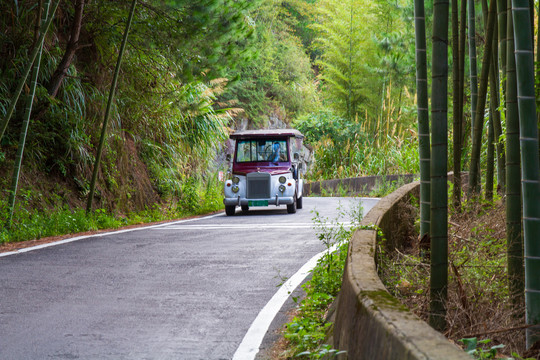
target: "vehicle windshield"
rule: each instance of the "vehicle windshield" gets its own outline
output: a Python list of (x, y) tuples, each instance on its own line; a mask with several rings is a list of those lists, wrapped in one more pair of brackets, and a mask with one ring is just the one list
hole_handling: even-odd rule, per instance
[(238, 140), (236, 158), (236, 162), (284, 162), (289, 161), (287, 149), (287, 145), (285, 140), (267, 139), (260, 139), (256, 140)]

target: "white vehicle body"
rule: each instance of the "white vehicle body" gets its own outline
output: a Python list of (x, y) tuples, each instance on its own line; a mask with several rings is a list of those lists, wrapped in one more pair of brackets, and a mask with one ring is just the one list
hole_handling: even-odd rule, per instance
[(293, 145), (292, 139), (302, 139), (303, 135), (295, 130), (285, 129), (287, 130), (261, 130), (237, 132), (231, 135), (231, 139), (236, 140), (231, 174), (229, 179), (225, 181), (224, 192), (224, 202), (227, 215), (234, 215), (236, 206), (240, 206), (244, 212), (253, 206), (287, 205), (287, 212), (293, 213), (302, 208), (303, 188), (303, 182), (298, 161), (298, 154), (292, 151)]

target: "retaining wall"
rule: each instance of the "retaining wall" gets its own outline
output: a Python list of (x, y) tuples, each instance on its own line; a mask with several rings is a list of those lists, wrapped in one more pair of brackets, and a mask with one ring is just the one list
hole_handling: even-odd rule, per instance
[(407, 184), (412, 182), (416, 176), (407, 174), (405, 175), (370, 176), (362, 177), (316, 181), (304, 184), (303, 192), (306, 196), (313, 195), (320, 195), (323, 190), (329, 193), (333, 193), (338, 194), (340, 190), (352, 195), (363, 195), (368, 194), (372, 191), (385, 184), (398, 183)]
[[(344, 274), (342, 288), (337, 301), (333, 334), (334, 348), (347, 351), (345, 358), (349, 360), (374, 359), (415, 359), (467, 360), (471, 359), (465, 352), (450, 342), (440, 333), (436, 331), (418, 317), (412, 313), (395, 298), (388, 293), (378, 276), (375, 265), (375, 254), (377, 235), (375, 230), (358, 230), (353, 235)], [(419, 181), (404, 186), (382, 199), (363, 219), (362, 225), (376, 225), (383, 230), (389, 246), (398, 246), (398, 234), (403, 232), (403, 222), (397, 218), (398, 208), (408, 201), (411, 194), (418, 196)]]

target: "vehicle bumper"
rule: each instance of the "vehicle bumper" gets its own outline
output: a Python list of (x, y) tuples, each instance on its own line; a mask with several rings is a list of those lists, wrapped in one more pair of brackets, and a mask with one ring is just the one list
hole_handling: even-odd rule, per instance
[(233, 205), (238, 206), (245, 205), (249, 205), (249, 201), (268, 201), (268, 205), (274, 205), (278, 206), (283, 204), (287, 205), (294, 204), (294, 197), (283, 197), (275, 196), (274, 198), (256, 199), (252, 199), (242, 198), (239, 196), (235, 198), (224, 198), (223, 202), (227, 206), (231, 206)]

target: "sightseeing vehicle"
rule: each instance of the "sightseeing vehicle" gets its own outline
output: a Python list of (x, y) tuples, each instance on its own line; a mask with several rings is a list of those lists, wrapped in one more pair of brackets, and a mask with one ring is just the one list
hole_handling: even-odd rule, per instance
[(232, 158), (232, 167), (229, 179), (225, 181), (225, 196), (224, 200), (226, 215), (231, 216), (235, 214), (236, 207), (240, 207), (244, 211), (248, 211), (250, 207), (267, 207), (273, 205), (277, 206), (286, 205), (288, 213), (293, 213), (302, 208), (303, 182), (300, 175), (302, 166), (299, 153), (303, 136), (299, 131), (292, 129), (274, 129), (270, 130), (251, 130), (235, 132), (229, 136), (235, 141), (234, 152)]

